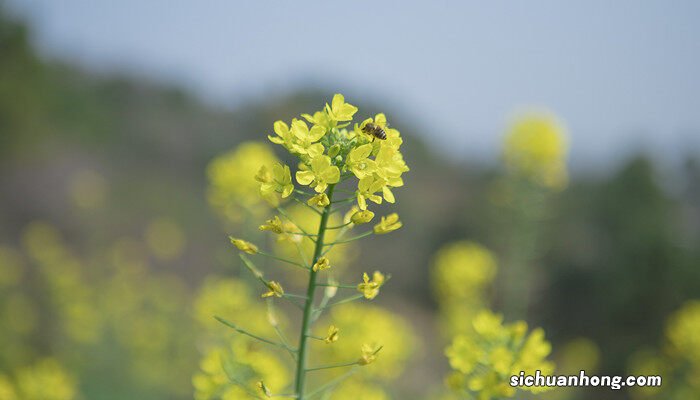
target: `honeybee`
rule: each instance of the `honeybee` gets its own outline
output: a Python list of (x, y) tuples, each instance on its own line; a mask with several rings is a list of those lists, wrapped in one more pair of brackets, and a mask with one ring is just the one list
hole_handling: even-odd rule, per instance
[(387, 138), (386, 132), (385, 129), (380, 126), (373, 123), (367, 123), (362, 129), (363, 132), (381, 140), (386, 140)]

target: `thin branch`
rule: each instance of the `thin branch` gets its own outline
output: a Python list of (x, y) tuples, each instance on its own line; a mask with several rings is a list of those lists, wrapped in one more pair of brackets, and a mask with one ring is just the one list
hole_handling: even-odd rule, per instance
[(215, 319), (221, 323), (235, 330), (240, 333), (248, 336), (259, 341), (275, 346), (279, 347), (284, 348), (290, 351), (296, 351), (296, 349), (291, 348), (282, 343), (280, 343), (258, 336), (247, 331), (239, 327), (233, 323), (222, 318), (218, 316), (214, 316)]
[[(336, 236), (335, 239), (339, 239), (343, 237), (345, 234), (350, 228), (348, 227), (343, 227)], [(330, 245), (329, 247), (322, 251), (321, 256), (325, 256), (326, 254), (332, 250), (335, 245)]]
[(372, 231), (368, 231), (364, 233), (347, 239), (340, 240), (336, 240), (336, 241), (324, 244), (324, 246), (331, 246), (337, 244), (346, 243), (361, 239), (368, 236), (372, 235), (374, 232)]
[(297, 353), (291, 350), (292, 347), (286, 337), (286, 336), (279, 327), (278, 322), (276, 318), (276, 312), (275, 307), (273, 301), (268, 300), (267, 303), (268, 310), (269, 320), (270, 325), (272, 325), (278, 337), (285, 346), (288, 353), (294, 361), (296, 361)]
[(303, 233), (307, 235), (309, 235), (307, 231), (306, 231), (297, 223), (292, 219), (286, 211), (280, 207), (279, 206), (275, 208), (278, 212), (293, 224)]
[(305, 202), (300, 200), (296, 198), (293, 198), (293, 200), (307, 207), (319, 215), (322, 215), (322, 212), (316, 209), (315, 207), (311, 206)]
[(298, 189), (294, 189), (294, 193), (295, 193), (307, 196), (312, 197), (316, 194), (314, 193), (309, 193)]
[(325, 391), (333, 388), (357, 372), (358, 368), (356, 367), (342, 375), (336, 378), (317, 388), (306, 396), (309, 400), (310, 399), (317, 395), (325, 392)]
[(308, 368), (304, 370), (308, 372), (320, 370), (338, 368), (347, 367), (351, 366), (358, 365), (358, 361), (354, 361), (354, 362), (339, 364), (328, 365), (316, 367)]
[(286, 263), (296, 266), (308, 271), (308, 266), (302, 264), (297, 262), (280, 257), (276, 256), (276, 255), (261, 251), (258, 251), (258, 254)]
[(356, 289), (357, 287), (357, 285), (342, 284), (324, 284), (320, 283), (316, 285), (318, 286), (329, 287), (343, 288), (352, 289)]
[[(243, 254), (239, 254), (239, 257), (243, 260), (244, 264), (263, 285), (269, 290), (269, 282), (264, 277), (261, 271), (257, 269), (251, 261)], [(299, 308), (303, 309), (303, 306), (298, 303), (291, 298), (292, 296), (288, 296), (284, 295), (281, 297), (288, 301), (292, 304)]]
[(360, 299), (364, 297), (364, 295), (360, 294), (335, 302), (327, 305), (326, 305), (322, 308), (320, 307), (315, 310), (317, 311), (321, 311), (328, 308), (347, 303)]
[(294, 294), (290, 293), (284, 293), (283, 296), (284, 297), (298, 298), (301, 299), (306, 300), (307, 298), (307, 296)]
[(347, 226), (353, 224), (353, 222), (352, 221), (348, 221), (348, 222), (341, 225), (340, 225), (329, 227), (326, 229), (329, 230), (339, 229)]
[(354, 195), (353, 197), (349, 197), (344, 199), (333, 201), (332, 200), (331, 204), (336, 204), (348, 202), (356, 200), (356, 198)]

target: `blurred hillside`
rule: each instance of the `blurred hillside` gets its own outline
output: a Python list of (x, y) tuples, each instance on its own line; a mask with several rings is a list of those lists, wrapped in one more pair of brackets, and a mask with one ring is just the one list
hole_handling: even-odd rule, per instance
[[(207, 205), (205, 168), (211, 159), (247, 140), (265, 141), (275, 119), (287, 120), (327, 102), (334, 92), (299, 92), (291, 97), (275, 97), (232, 110), (206, 105), (184, 91), (125, 76), (100, 76), (64, 62), (44, 60), (33, 50), (29, 28), (0, 14), (0, 244), (20, 247), (24, 228), (38, 220), (56, 227), (76, 254), (87, 254), (125, 236), (140, 238), (151, 221), (164, 218), (180, 226), (185, 236), (182, 254), (171, 260), (153, 259), (152, 269), (177, 275), (192, 289), (209, 273), (236, 274), (234, 257), (228, 252), (226, 233)], [(639, 154), (605, 177), (586, 178), (574, 173), (568, 189), (555, 196), (547, 212), (542, 254), (535, 261), (541, 266), (535, 298), (528, 315), (531, 323), (543, 325), (554, 346), (581, 335), (593, 339), (602, 350), (604, 373), (624, 374), (628, 356), (638, 348), (658, 344), (666, 316), (686, 300), (700, 295), (700, 161), (689, 158), (685, 170), (661, 177), (650, 159)], [(492, 199), (501, 170), (447, 160), (414, 133), (431, 129), (397, 110), (385, 110), (367, 99), (351, 99), (361, 110), (384, 111), (405, 138), (405, 157), (411, 168), (404, 187), (397, 191), (398, 206), (405, 227), (391, 239), (363, 243), (362, 254), (393, 276), (385, 301), (419, 325), (435, 311), (428, 280), (428, 267), (435, 251), (446, 242), (466, 238), (499, 250), (509, 225)], [(443, 345), (430, 328), (420, 327), (429, 353), (440, 355)], [(672, 179), (679, 190), (672, 193), (659, 180)], [(492, 301), (498, 306), (503, 301), (497, 290)], [(52, 346), (38, 346), (44, 354), (52, 354)], [(26, 289), (40, 297), (41, 287), (30, 287)], [(0, 363), (0, 371), (10, 370), (15, 366)], [(46, 343), (48, 338), (38, 336), (37, 343)], [(433, 374), (447, 368), (441, 364)]]

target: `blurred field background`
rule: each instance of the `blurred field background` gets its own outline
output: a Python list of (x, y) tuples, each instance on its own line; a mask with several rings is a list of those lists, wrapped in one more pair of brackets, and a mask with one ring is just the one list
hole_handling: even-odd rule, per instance
[[(569, 129), (566, 137), (574, 160), (566, 188), (503, 200), (508, 173), (499, 154), (512, 110), (505, 110), (493, 124), (502, 130), (469, 152), (461, 152), (481, 132), (445, 127), (431, 112), (405, 106), (400, 87), (392, 91), (368, 91), (344, 81), (339, 88), (302, 76), (301, 83), (276, 92), (275, 86), (225, 100), (194, 91), (190, 82), (179, 84), (147, 74), (87, 65), (77, 58), (49, 52), (33, 33), (37, 28), (22, 15), (22, 2), (0, 3), (0, 400), (14, 389), (28, 399), (191, 399), (192, 377), (200, 368), (201, 353), (212, 331), (224, 330), (209, 319), (207, 302), (226, 304), (226, 291), (228, 278), (243, 275), (226, 235), (244, 229), (244, 222), (226, 219), (208, 200), (207, 166), (215, 159), (249, 140), (265, 142), (274, 121), (318, 109), (340, 89), (348, 88), (346, 98), (366, 113), (385, 112), (404, 137), (403, 153), (411, 169), (397, 193), (397, 207), (405, 226), (391, 237), (362, 242), (354, 258), (392, 274), (392, 279), (375, 302), (407, 319), (416, 340), (405, 343), (407, 355), (389, 389), (399, 399), (429, 398), (439, 391), (448, 368), (443, 352), (448, 339), (441, 333), (439, 309), (430, 280), (430, 269), (437, 250), (454, 241), (469, 240), (493, 251), (498, 269), (496, 281), (484, 300), (509, 320), (522, 316), (533, 326), (542, 326), (554, 347), (553, 360), (562, 368), (614, 375), (660, 370), (680, 398), (690, 399), (700, 386), (700, 346), (689, 332), (700, 327), (700, 310), (688, 301), (700, 298), (700, 152), (696, 146), (700, 124), (678, 117), (686, 140), (667, 147), (653, 145), (664, 140), (665, 131), (643, 126), (643, 141), (626, 131), (622, 143), (601, 140), (601, 159), (595, 158), (598, 136), (583, 144), (588, 155), (577, 154), (576, 127), (568, 124), (565, 112), (557, 115)], [(591, 389), (563, 391), (557, 398), (642, 398), (659, 394)], [(517, 259), (529, 266), (527, 293), (505, 291), (509, 264)], [(698, 110), (697, 90), (686, 104), (665, 104), (670, 109)], [(330, 52), (350, 51), (363, 58), (362, 49), (348, 42)], [(530, 298), (517, 313), (508, 302), (523, 297)], [(426, 92), (422, 95), (439, 108), (443, 99)], [(525, 255), (516, 253), (518, 240), (526, 243)], [(367, 68), (380, 61), (368, 54)], [(699, 87), (695, 73), (687, 87)], [(698, 30), (682, 31), (697, 40)], [(451, 151), (450, 137), (460, 137)], [(551, 106), (534, 99), (534, 106)]]

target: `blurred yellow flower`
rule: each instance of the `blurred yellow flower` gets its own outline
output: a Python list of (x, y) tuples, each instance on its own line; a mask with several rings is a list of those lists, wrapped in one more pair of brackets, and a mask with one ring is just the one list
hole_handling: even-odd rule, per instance
[(234, 149), (219, 156), (210, 162), (207, 168), (207, 175), (209, 183), (207, 191), (207, 197), (211, 207), (231, 222), (241, 222), (246, 213), (251, 213), (255, 216), (260, 216), (268, 209), (268, 205), (260, 197), (260, 183), (254, 178), (262, 166), (271, 166), (280, 162), (270, 147), (266, 144), (255, 142), (243, 142)]
[(476, 243), (468, 241), (460, 241), (448, 244), (439, 249), (434, 258), (431, 271), (432, 282), (439, 301), (463, 301), (467, 299), (481, 299), (484, 287), (493, 281), (496, 273), (496, 261), (494, 255), (486, 248)]
[(18, 396), (15, 390), (14, 386), (7, 376), (0, 374), (0, 399), (7, 400), (19, 400)]
[(16, 375), (16, 390), (19, 399), (26, 400), (72, 400), (78, 398), (76, 380), (54, 359), (44, 359), (31, 366), (20, 369)]
[(258, 251), (258, 247), (253, 244), (244, 240), (231, 237), (229, 237), (230, 240), (233, 245), (239, 249), (239, 250), (249, 254), (256, 254)]
[(505, 140), (503, 155), (506, 165), (511, 171), (547, 188), (558, 189), (565, 187), (567, 180), (566, 161), (567, 145), (565, 129), (562, 124), (553, 114), (545, 112), (527, 114), (516, 119), (510, 127)]
[(289, 374), (283, 363), (273, 352), (255, 345), (233, 340), (227, 346), (211, 348), (201, 360), (200, 369), (193, 377), (194, 395), (195, 400), (211, 400), (215, 399), (230, 400), (237, 400), (257, 397), (260, 392), (260, 381), (265, 382), (264, 387), (271, 393), (281, 391), (289, 383)]
[[(209, 276), (204, 282), (195, 298), (194, 307), (196, 319), (205, 327), (212, 330), (218, 331), (222, 325), (212, 317), (219, 316), (226, 318), (237, 316), (247, 323), (245, 327), (255, 332), (268, 334), (274, 332), (266, 322), (265, 317), (265, 311), (261, 304), (253, 299), (250, 287), (244, 282), (238, 279)], [(276, 320), (280, 320), (281, 316), (275, 316)]]
[[(355, 360), (358, 356), (357, 352), (366, 344), (370, 344), (374, 350), (382, 345), (381, 356), (375, 362), (362, 369), (362, 376), (386, 380), (393, 379), (400, 375), (408, 365), (411, 358), (417, 350), (418, 340), (409, 321), (398, 315), (380, 307), (365, 303), (348, 303), (332, 309), (331, 313), (319, 322), (323, 325), (333, 325), (342, 332), (342, 341), (333, 346), (320, 346), (314, 351), (323, 363), (336, 363), (340, 360)], [(329, 371), (328, 374), (340, 374), (344, 371)]]
[(278, 205), (279, 201), (276, 194), (280, 194), (282, 198), (286, 198), (293, 192), (294, 188), (291, 178), (289, 166), (278, 163), (273, 165), (271, 174), (265, 165), (263, 165), (255, 176), (255, 178), (260, 184), (260, 193), (262, 197), (274, 206)]
[(185, 243), (185, 235), (183, 231), (176, 222), (171, 219), (165, 218), (159, 218), (150, 222), (147, 227), (145, 233), (146, 241), (151, 251), (158, 259), (165, 260), (173, 260), (182, 254)]
[[(527, 326), (522, 320), (505, 326), (502, 322), (502, 316), (483, 309), (474, 319), (472, 332), (456, 336), (446, 351), (450, 366), (462, 376), (458, 379), (454, 377), (450, 380), (452, 385), (461, 385), (455, 389), (478, 394), (480, 399), (488, 399), (514, 396), (516, 391), (508, 383), (508, 378), (512, 375), (517, 375), (522, 371), (526, 374), (534, 374), (537, 369), (544, 375), (553, 373), (554, 365), (545, 359), (551, 351), (551, 346), (544, 338), (544, 332), (540, 328), (533, 330), (527, 337)], [(522, 389), (534, 392), (543, 391), (548, 388), (534, 387)]]
[(700, 301), (695, 300), (688, 302), (684, 305), (669, 318), (666, 327), (666, 337), (669, 344), (674, 355), (680, 356), (689, 360), (700, 370), (700, 335), (697, 333), (700, 332)]
[(334, 400), (390, 400), (391, 398), (380, 385), (355, 377), (340, 384), (333, 392), (331, 398)]
[(601, 358), (601, 351), (595, 342), (587, 338), (579, 337), (569, 341), (559, 348), (557, 352), (557, 371), (566, 374), (573, 374), (577, 373), (581, 370), (585, 370), (588, 374), (592, 374), (598, 371)]
[(262, 380), (257, 382), (257, 386), (264, 396), (269, 397), (267, 398), (272, 397), (271, 391), (267, 388), (263, 381)]
[(358, 365), (364, 366), (373, 363), (377, 359), (377, 355), (382, 347), (374, 347), (363, 343), (361, 350), (361, 355), (358, 361)]
[(265, 298), (274, 296), (277, 297), (281, 297), (284, 295), (284, 291), (282, 287), (278, 282), (274, 281), (268, 281), (266, 284), (269, 290), (269, 291), (262, 294), (261, 297)]
[(16, 286), (21, 281), (23, 272), (22, 267), (23, 262), (22, 257), (18, 251), (8, 246), (0, 245), (0, 288)]

